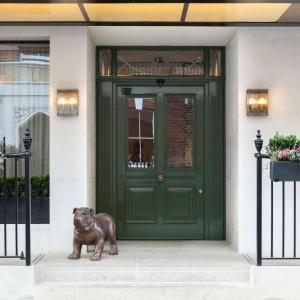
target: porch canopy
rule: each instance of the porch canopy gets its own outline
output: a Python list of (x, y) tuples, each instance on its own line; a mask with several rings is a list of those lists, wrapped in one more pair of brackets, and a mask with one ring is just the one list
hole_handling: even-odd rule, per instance
[(209, 26), (246, 25), (300, 25), (300, 0), (291, 0), (287, 1), (283, 0), (230, 0), (198, 1), (117, 1), (85, 0), (33, 0), (29, 1), (19, 0), (4, 1), (0, 2), (0, 25), (11, 25), (25, 24), (34, 25), (43, 23), (54, 25), (143, 25), (165, 25), (186, 26), (205, 25)]

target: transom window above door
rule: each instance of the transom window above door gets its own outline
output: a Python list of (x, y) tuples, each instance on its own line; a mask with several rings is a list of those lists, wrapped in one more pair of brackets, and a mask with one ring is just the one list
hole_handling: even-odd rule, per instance
[(166, 51), (128, 50), (119, 50), (117, 56), (117, 76), (169, 76), (167, 75), (175, 76), (182, 76), (186, 75), (195, 76), (204, 76), (204, 52), (200, 50), (196, 51)]
[(97, 53), (99, 62), (98, 69), (98, 76), (103, 77), (155, 77), (160, 76), (181, 77), (185, 76), (196, 77), (218, 77), (223, 76), (223, 47), (188, 47), (181, 49), (174, 49), (169, 47), (165, 48), (159, 47), (151, 49), (139, 47), (140, 48), (116, 48), (100, 47)]

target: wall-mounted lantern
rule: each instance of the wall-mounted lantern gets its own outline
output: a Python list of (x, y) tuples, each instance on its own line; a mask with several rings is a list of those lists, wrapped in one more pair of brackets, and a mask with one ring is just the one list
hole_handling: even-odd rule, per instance
[(248, 116), (267, 116), (268, 114), (268, 90), (266, 89), (247, 89), (246, 98), (247, 117)]
[(57, 116), (78, 116), (79, 114), (79, 94), (77, 89), (69, 89), (67, 90), (57, 90)]

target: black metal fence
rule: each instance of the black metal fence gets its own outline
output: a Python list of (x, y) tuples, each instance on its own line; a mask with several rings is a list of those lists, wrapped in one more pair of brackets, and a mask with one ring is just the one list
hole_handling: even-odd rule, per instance
[[(25, 149), (25, 152), (19, 153), (6, 153), (6, 142), (4, 137), (2, 146), (3, 150), (2, 154), (4, 159), (2, 168), (3, 174), (3, 189), (0, 201), (3, 201), (3, 244), (4, 250), (3, 248), (4, 255), (1, 255), (0, 258), (16, 258), (25, 259), (27, 266), (31, 265), (31, 218), (31, 202), (30, 179), (30, 151), (32, 140), (30, 136), (29, 130), (27, 128), (23, 141)], [(14, 194), (15, 208), (14, 237), (14, 241), (12, 242), (15, 246), (15, 250), (13, 255), (8, 254), (8, 246), (10, 241), (8, 238), (8, 234), (7, 209), (7, 205), (8, 197), (6, 188), (7, 170), (7, 160), (11, 160), (9, 159), (14, 160), (14, 175), (15, 179), (14, 186), (15, 190)], [(18, 194), (18, 163), (24, 163), (25, 169), (25, 230), (25, 256), (24, 252), (19, 250), (19, 242), (18, 244), (19, 236), (19, 232), (18, 201), (19, 203)]]
[[(269, 179), (268, 185), (263, 178), (263, 161), (269, 161), (269, 155), (261, 153), (263, 142), (259, 129), (256, 136), (255, 145), (257, 151), (255, 155), (257, 162), (257, 234), (256, 265), (261, 266), (264, 261), (296, 260), (300, 259), (297, 253), (297, 182), (276, 181)], [(290, 189), (287, 194), (287, 184)], [(270, 190), (266, 193), (266, 189)]]

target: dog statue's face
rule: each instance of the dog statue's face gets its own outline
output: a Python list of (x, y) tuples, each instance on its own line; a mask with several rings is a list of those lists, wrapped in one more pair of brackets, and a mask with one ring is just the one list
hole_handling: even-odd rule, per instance
[(74, 208), (73, 210), (74, 218), (73, 223), (76, 228), (81, 229), (89, 230), (93, 225), (94, 223), (94, 210), (86, 207), (82, 207), (80, 208)]

